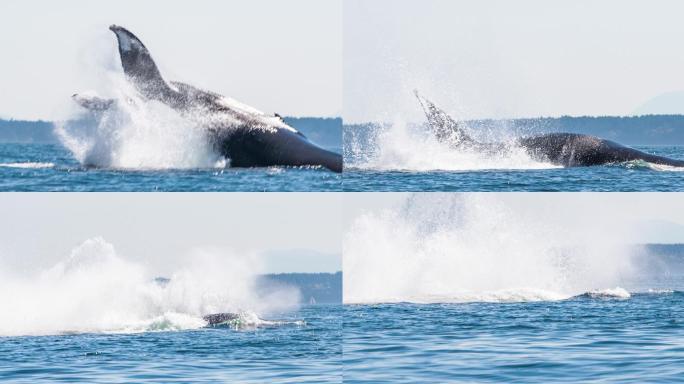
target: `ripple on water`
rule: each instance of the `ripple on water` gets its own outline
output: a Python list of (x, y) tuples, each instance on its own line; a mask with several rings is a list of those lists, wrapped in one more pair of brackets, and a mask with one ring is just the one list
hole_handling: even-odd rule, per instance
[(680, 347), (684, 327), (671, 328), (684, 314), (684, 293), (632, 293), (629, 299), (599, 299), (584, 295), (561, 301), (525, 303), (401, 304), (349, 305), (345, 307), (344, 357), (346, 382), (370, 381), (414, 382), (447, 381), (484, 382), (584, 382), (598, 380), (614, 382), (634, 382), (677, 381), (684, 371), (680, 363), (684, 357), (684, 349)]
[(168, 170), (149, 169), (143, 170), (103, 169), (84, 168), (76, 161), (68, 150), (56, 144), (14, 144), (0, 143), (0, 191), (341, 191), (342, 176), (317, 167), (278, 167), (245, 169), (223, 168)]

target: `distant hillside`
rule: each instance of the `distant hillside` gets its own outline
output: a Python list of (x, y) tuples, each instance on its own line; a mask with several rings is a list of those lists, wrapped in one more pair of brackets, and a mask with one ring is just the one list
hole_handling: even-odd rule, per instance
[[(0, 120), (0, 142), (13, 143), (57, 143), (58, 139), (54, 133), (54, 127), (53, 122), (43, 121)], [(293, 117), (286, 117), (285, 121), (292, 126), (299, 130), (316, 143), (322, 146), (330, 148), (342, 148), (342, 118)]]
[[(572, 117), (566, 116), (558, 118), (533, 118), (502, 120), (495, 120), (487, 119), (466, 121), (467, 126), (475, 133), (486, 130), (490, 131), (505, 130), (513, 132), (517, 135), (526, 135), (544, 132), (569, 132), (593, 135), (612, 140), (629, 145), (684, 145), (684, 115), (647, 115), (645, 116), (623, 117), (602, 116), (596, 117)], [(345, 135), (358, 138), (363, 142), (364, 138), (372, 128), (372, 124), (344, 125)]]
[(633, 268), (643, 274), (651, 274), (661, 276), (679, 276), (684, 275), (684, 244), (642, 244), (644, 254), (640, 257), (634, 260)]
[[(574, 132), (594, 135), (631, 145), (684, 145), (684, 115), (649, 115), (633, 117), (572, 117), (548, 118), (534, 118), (507, 120), (475, 120), (466, 122), (473, 131), (488, 129), (506, 129), (521, 135), (543, 132)], [(0, 120), (0, 142), (21, 143), (54, 143), (59, 142), (53, 131), (53, 123), (45, 121)], [(285, 121), (302, 132), (313, 141), (325, 147), (334, 148), (342, 148), (342, 118), (286, 117)], [(371, 129), (371, 124), (346, 125), (343, 130), (353, 136), (358, 136)]]
[(342, 118), (336, 118), (288, 117), (284, 117), (285, 122), (300, 131), (312, 141), (324, 147), (333, 148), (342, 148)]
[[(300, 290), (302, 303), (335, 304), (342, 304), (342, 272), (334, 273), (291, 273), (269, 274), (262, 275), (258, 277), (257, 286), (261, 289), (272, 288), (279, 285), (293, 286)], [(170, 279), (165, 277), (156, 277), (155, 282), (163, 286), (169, 283)]]
[(678, 258), (684, 261), (684, 244), (646, 244), (645, 246), (651, 254), (655, 254), (661, 256), (665, 256), (669, 257)]
[(31, 121), (9, 120), (0, 120), (0, 142), (17, 143), (54, 143), (58, 141), (57, 137), (54, 134), (53, 123), (45, 121)]
[[(530, 119), (517, 119), (504, 122), (509, 123), (512, 130), (521, 134), (543, 132), (569, 132), (593, 135), (630, 145), (684, 145), (684, 115), (645, 115), (647, 116), (621, 117), (600, 116), (596, 117), (570, 117)], [(472, 122), (472, 126), (476, 127), (480, 124), (501, 124), (501, 121), (483, 120)]]
[(684, 271), (684, 244), (647, 244), (643, 246), (647, 249), (646, 250), (650, 256), (656, 257), (661, 260), (667, 262), (668, 265), (675, 265), (679, 266), (682, 271)]
[(298, 287), (300, 289), (302, 301), (305, 303), (315, 302), (320, 304), (325, 303), (342, 303), (342, 271), (335, 273), (294, 273), (272, 274), (261, 276), (261, 283), (272, 283), (289, 285)]

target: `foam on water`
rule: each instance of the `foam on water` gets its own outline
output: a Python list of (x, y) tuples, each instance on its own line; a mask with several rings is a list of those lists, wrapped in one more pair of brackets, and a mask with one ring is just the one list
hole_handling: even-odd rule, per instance
[(656, 289), (650, 288), (644, 293), (653, 294), (671, 294), (675, 292), (674, 290), (670, 289)]
[(17, 162), (15, 163), (0, 163), (0, 167), (13, 168), (32, 169), (36, 169), (53, 168), (56, 164), (49, 162)]
[(619, 287), (611, 288), (604, 289), (594, 290), (587, 292), (587, 296), (593, 298), (608, 298), (627, 299), (631, 297), (631, 295), (628, 291), (623, 288)]
[[(113, 330), (104, 331), (104, 333), (133, 333), (163, 331), (179, 331), (207, 327), (208, 323), (203, 319), (197, 316), (174, 312), (169, 312), (158, 316), (129, 324), (122, 328)], [(305, 325), (305, 322), (301, 320), (290, 321), (270, 320), (261, 319), (255, 312), (249, 311), (243, 311), (238, 313), (237, 318), (220, 325), (212, 326), (238, 330), (242, 330), (289, 325)]]
[(589, 292), (623, 295), (625, 290), (601, 290), (619, 285), (633, 274), (633, 248), (624, 242), (620, 227), (611, 228), (599, 220), (574, 223), (546, 214), (533, 215), (529, 212), (506, 205), (496, 195), (478, 194), (457, 195), (432, 193), (412, 195), (400, 207), (362, 214), (354, 222), (344, 239), (344, 301), (349, 303), (400, 302), (504, 302), (566, 299)]
[[(420, 304), (451, 303), (507, 303), (557, 301), (566, 300), (578, 297), (584, 297), (594, 299), (628, 299), (632, 297), (632, 293), (621, 287), (592, 290), (578, 295), (531, 288), (507, 289), (494, 291), (472, 292), (464, 292), (445, 295), (433, 294), (399, 297), (390, 297), (380, 300), (374, 300), (355, 302), (350, 302), (360, 304), (399, 303), (406, 302)], [(648, 291), (649, 294), (663, 294), (672, 293), (673, 291), (663, 290), (661, 291)]]
[(524, 149), (516, 145), (513, 140), (507, 140), (508, 145), (505, 152), (495, 154), (478, 152), (467, 148), (457, 150), (444, 143), (439, 142), (434, 136), (423, 127), (412, 126), (400, 119), (396, 119), (392, 124), (385, 127), (375, 126), (370, 138), (362, 143), (349, 143), (348, 147), (352, 152), (345, 155), (351, 160), (351, 167), (376, 170), (428, 171), (433, 170), (461, 171), (476, 170), (511, 169), (536, 169), (559, 168), (551, 164), (537, 161), (529, 156)]
[(623, 167), (629, 169), (639, 169), (659, 171), (680, 172), (684, 171), (684, 167), (679, 167), (667, 165), (659, 164), (652, 163), (641, 160), (635, 160), (616, 164), (618, 166)]
[(0, 306), (4, 315), (0, 318), (0, 335), (36, 335), (93, 332), (136, 332), (191, 329), (207, 326), (202, 315), (223, 312), (240, 313), (241, 326), (259, 326), (265, 324), (257, 314), (294, 309), (299, 301), (299, 291), (293, 288), (256, 289), (258, 260), (244, 255), (239, 257), (223, 253), (203, 251), (194, 253), (190, 261), (171, 275), (167, 283), (162, 284), (155, 280), (155, 273), (141, 264), (130, 261), (118, 255), (112, 245), (100, 238), (93, 238), (76, 247), (66, 259), (43, 271), (23, 275), (0, 273)]
[(555, 301), (568, 299), (572, 297), (566, 294), (538, 289), (524, 288), (516, 289), (476, 292), (456, 292), (448, 294), (426, 294), (398, 296), (355, 301), (351, 298), (349, 303), (365, 304), (394, 303), (402, 303), (406, 302), (420, 304), (445, 303), (468, 303), (473, 302), (500, 303), (523, 302), (550, 301)]

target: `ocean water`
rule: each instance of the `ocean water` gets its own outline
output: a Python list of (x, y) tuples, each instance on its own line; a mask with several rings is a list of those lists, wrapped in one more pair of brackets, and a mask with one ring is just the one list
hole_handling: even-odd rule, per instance
[[(0, 143), (0, 191), (340, 191), (342, 175), (318, 168), (296, 167), (247, 168), (241, 169), (228, 167), (143, 169), (88, 168), (81, 165), (70, 150), (60, 144), (30, 144)], [(327, 148), (340, 151), (332, 147)]]
[(628, 298), (606, 295), (583, 295), (559, 301), (504, 303), (484, 303), (416, 304), (406, 303), (345, 306), (344, 323), (344, 382), (522, 382), (526, 383), (575, 382), (634, 383), (681, 382), (684, 372), (684, 291), (653, 291), (633, 294)]
[(641, 194), (622, 194), (632, 203), (616, 203), (610, 194), (497, 194), (419, 193), (406, 195), (392, 207), (363, 211), (352, 223), (344, 238), (344, 315), (343, 352), (346, 382), (512, 382), (535, 383), (562, 382), (678, 382), (684, 375), (684, 244), (645, 244), (651, 234), (678, 230), (668, 222), (643, 229), (644, 216), (633, 222), (628, 215), (615, 218), (629, 204), (648, 210), (652, 200)]
[(0, 337), (0, 379), (5, 382), (172, 382), (341, 382), (341, 337), (343, 309), (341, 305), (309, 305), (294, 312), (272, 315), (283, 324), (262, 326), (202, 328), (182, 330), (161, 327), (161, 330), (131, 333), (78, 333), (41, 336)]
[[(204, 251), (191, 253), (163, 278), (147, 263), (126, 258), (102, 237), (94, 237), (73, 248), (69, 254), (51, 266), (17, 266), (5, 257), (2, 261), (0, 289), (0, 381), (35, 382), (134, 382), (145, 381), (238, 382), (339, 381), (341, 358), (341, 304), (302, 305), (304, 288), (260, 274), (256, 259), (240, 253)], [(203, 315), (232, 312), (237, 318), (220, 326), (208, 327)]]
[[(453, 156), (432, 152), (395, 153), (388, 157), (369, 159), (345, 153), (345, 168), (343, 186), (344, 191), (551, 191), (684, 191), (684, 169), (660, 166), (641, 162), (632, 162), (602, 166), (562, 168), (521, 158), (510, 159), (482, 159), (466, 156)], [(634, 146), (646, 152), (678, 159), (684, 159), (684, 146)]]

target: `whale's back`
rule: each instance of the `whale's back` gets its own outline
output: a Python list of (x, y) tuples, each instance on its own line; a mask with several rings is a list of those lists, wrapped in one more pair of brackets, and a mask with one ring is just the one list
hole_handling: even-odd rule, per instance
[(646, 153), (610, 140), (604, 139), (594, 136), (575, 133), (552, 133), (521, 138), (519, 142), (531, 156), (539, 160), (549, 162), (567, 167), (580, 166), (589, 166), (624, 162), (636, 160), (642, 160), (650, 163), (677, 166), (684, 166), (684, 161), (667, 158)]

